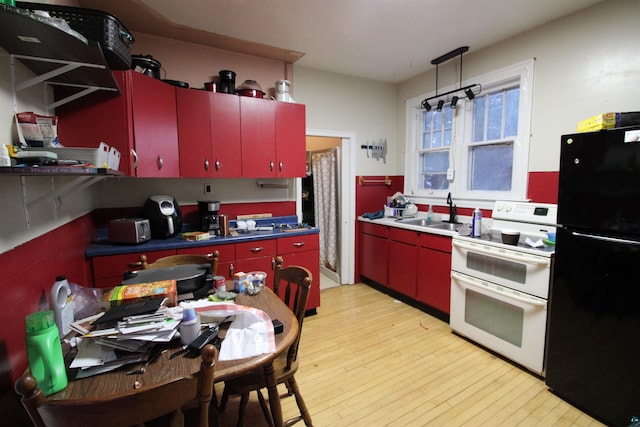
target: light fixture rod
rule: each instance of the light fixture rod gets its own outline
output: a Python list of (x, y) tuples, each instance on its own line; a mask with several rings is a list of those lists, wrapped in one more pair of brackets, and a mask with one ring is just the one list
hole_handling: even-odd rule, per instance
[[(462, 87), (462, 55), (469, 50), (469, 46), (462, 46), (432, 60), (431, 63), (436, 66), (435, 95), (425, 99), (422, 102), (422, 107), (428, 111), (432, 109), (429, 101), (438, 98), (446, 97), (447, 102), (449, 95), (459, 92), (464, 92), (464, 96), (470, 100), (474, 99), (476, 95), (480, 94), (481, 90), (481, 84), (473, 84)], [(439, 64), (454, 58), (460, 56), (459, 82), (459, 88), (443, 93), (438, 94), (439, 70)], [(452, 98), (452, 105), (454, 107), (460, 97), (456, 96)], [(442, 106), (443, 100), (439, 99), (437, 110), (441, 110)], [(477, 93), (472, 89), (477, 88)]]
[(433, 65), (437, 65), (442, 63), (459, 55), (461, 55), (469, 50), (469, 46), (464, 46), (453, 50), (443, 55), (432, 60), (431, 63)]
[(425, 99), (427, 102), (433, 99), (439, 98), (445, 96), (458, 92), (463, 92), (467, 90), (468, 89), (473, 89), (477, 87), (479, 88), (481, 84), (474, 84), (466, 86), (456, 89), (454, 89), (450, 91), (436, 95), (430, 97)]

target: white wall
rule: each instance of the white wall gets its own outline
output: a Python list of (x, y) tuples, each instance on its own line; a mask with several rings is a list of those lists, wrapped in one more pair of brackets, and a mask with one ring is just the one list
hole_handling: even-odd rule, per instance
[[(463, 57), (463, 80), (473, 84), (473, 77), (531, 58), (536, 58), (535, 65), (533, 95), (532, 128), (529, 162), (529, 171), (557, 171), (559, 166), (560, 135), (575, 132), (577, 122), (600, 113), (640, 110), (640, 38), (637, 33), (640, 4), (638, 0), (609, 0), (485, 49), (475, 51), (470, 40), (470, 51)], [(399, 85), (397, 102), (398, 106), (398, 141), (405, 141), (405, 100), (435, 90), (435, 71), (418, 76)], [(439, 78), (444, 74), (441, 68)]]
[[(320, 71), (294, 65), (295, 82), (292, 89), (295, 100), (306, 105), (307, 129), (316, 129), (355, 132), (357, 145), (355, 163), (355, 175), (394, 175), (402, 172), (403, 165), (399, 165), (396, 147), (404, 144), (403, 140), (397, 140), (398, 128), (396, 121), (396, 85)], [(386, 162), (367, 157), (366, 150), (360, 149), (360, 146), (386, 138), (388, 145), (388, 151)]]

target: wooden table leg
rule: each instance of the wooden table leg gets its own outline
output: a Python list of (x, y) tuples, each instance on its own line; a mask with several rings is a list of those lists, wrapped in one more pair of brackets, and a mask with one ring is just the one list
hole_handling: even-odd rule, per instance
[(277, 427), (283, 427), (284, 425), (281, 404), (276, 382), (273, 365), (271, 362), (263, 366), (263, 370), (268, 391), (270, 409), (274, 424)]

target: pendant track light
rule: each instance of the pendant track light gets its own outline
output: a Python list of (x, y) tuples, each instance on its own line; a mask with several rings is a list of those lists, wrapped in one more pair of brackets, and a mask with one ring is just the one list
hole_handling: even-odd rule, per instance
[[(450, 102), (451, 108), (455, 108), (460, 99), (465, 97), (469, 100), (473, 100), (476, 96), (481, 93), (481, 84), (473, 84), (462, 87), (462, 54), (469, 50), (469, 46), (463, 46), (432, 60), (430, 63), (436, 65), (436, 93), (434, 96), (424, 99), (421, 104), (422, 108), (429, 112), (432, 108), (430, 101), (438, 99), (436, 110), (440, 112), (446, 102)], [(457, 56), (460, 56), (460, 69), (459, 88), (444, 93), (438, 94), (438, 65)], [(459, 92), (464, 93), (464, 97), (459, 94)], [(451, 98), (448, 97), (453, 94), (457, 94), (452, 96)]]
[(469, 88), (465, 90), (465, 93), (469, 100), (473, 100), (475, 97), (475, 95), (471, 89), (472, 88)]

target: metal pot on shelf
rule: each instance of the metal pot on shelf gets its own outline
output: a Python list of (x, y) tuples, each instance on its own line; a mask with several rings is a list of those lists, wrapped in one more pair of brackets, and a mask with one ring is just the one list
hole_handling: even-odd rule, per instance
[(258, 98), (264, 98), (265, 92), (263, 92), (261, 86), (254, 80), (245, 80), (242, 85), (237, 88), (236, 93), (240, 96), (244, 96)]
[(143, 74), (156, 79), (160, 79), (160, 75), (161, 63), (155, 59), (154, 59), (152, 55), (132, 55), (132, 69)]

